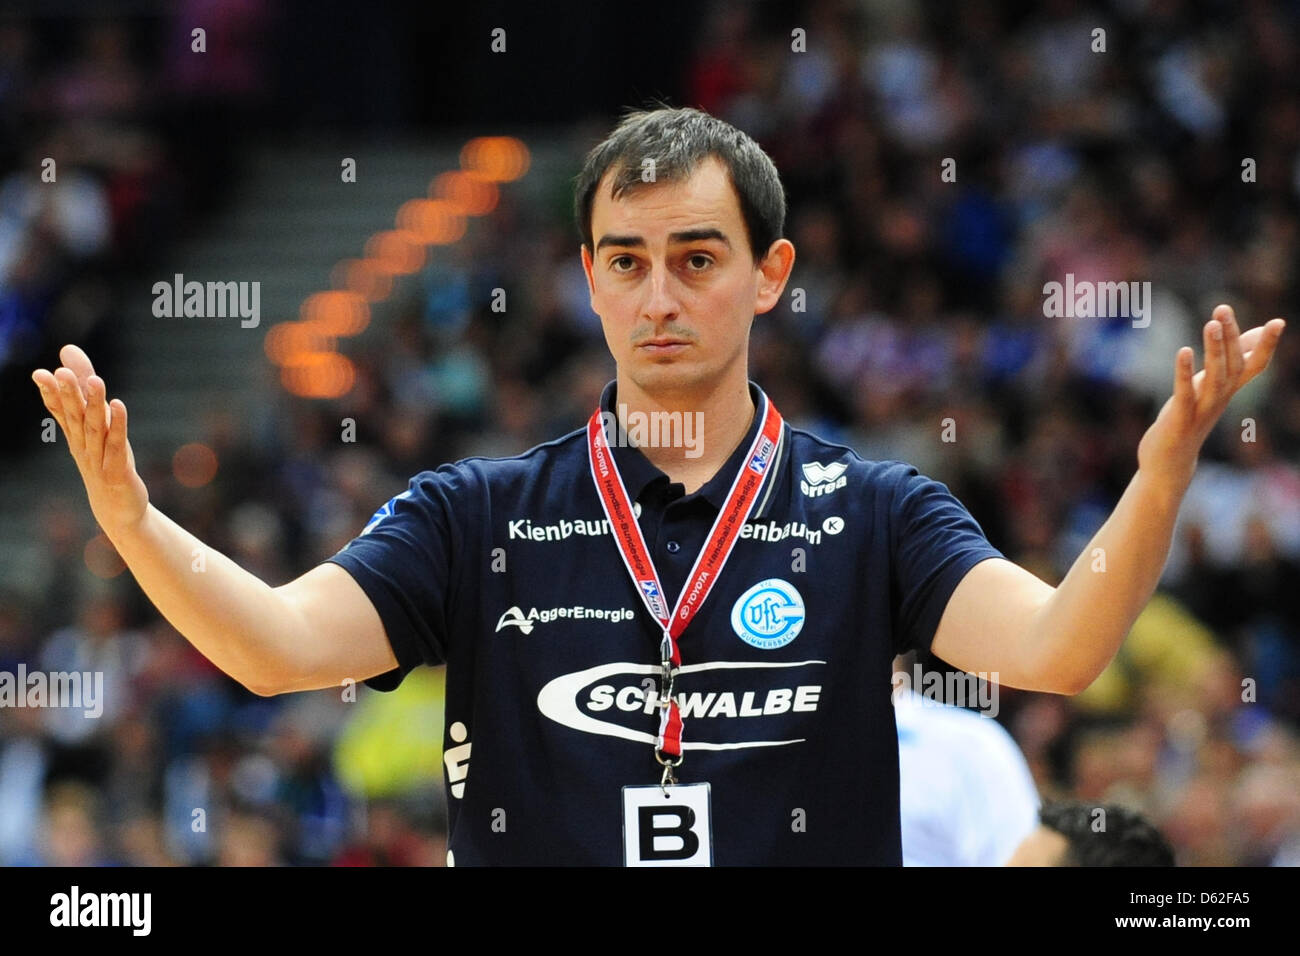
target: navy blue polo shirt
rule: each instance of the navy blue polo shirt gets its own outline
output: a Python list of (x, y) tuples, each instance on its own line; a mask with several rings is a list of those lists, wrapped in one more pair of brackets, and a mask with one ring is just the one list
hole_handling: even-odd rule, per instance
[[(448, 778), (449, 850), (455, 864), (623, 864), (622, 787), (657, 783), (661, 771), (653, 756), (661, 631), (644, 606), (620, 557), (591, 478), (585, 427), (510, 459), (468, 458), (417, 474), (332, 561), (347, 569), (374, 603), (400, 666), (367, 682), (389, 691), (415, 666), (446, 664), (446, 739), (455, 779)], [(713, 590), (680, 638), (682, 665), (676, 691), (684, 720), (682, 783), (710, 783), (715, 865), (900, 864), (899, 767), (890, 678), (895, 653), (928, 647), (951, 592), (971, 566), (1001, 555), (947, 487), (900, 461), (872, 461), (785, 423), (764, 490)], [(634, 447), (610, 443), (670, 605), (675, 602), (762, 421), (756, 413), (748, 433), (713, 479), (689, 495)], [(610, 382), (600, 400), (607, 413), (615, 407), (615, 385)], [(763, 394), (751, 383), (751, 396), (761, 412)]]

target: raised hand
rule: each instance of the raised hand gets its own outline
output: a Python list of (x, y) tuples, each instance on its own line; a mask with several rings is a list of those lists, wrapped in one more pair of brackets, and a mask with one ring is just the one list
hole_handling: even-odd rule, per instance
[(105, 382), (97, 376), (87, 355), (75, 345), (67, 344), (60, 351), (61, 366), (52, 373), (44, 368), (33, 371), (32, 378), (40, 390), (45, 405), (62, 430), (86, 489), (92, 511), (100, 526), (111, 539), (117, 533), (131, 530), (145, 515), (149, 501), (147, 488), (135, 468), (134, 456), (127, 437), (127, 409), (119, 398), (107, 403)]
[(1266, 368), (1273, 355), (1286, 323), (1279, 317), (1243, 333), (1239, 330), (1232, 307), (1219, 304), (1204, 329), (1205, 367), (1194, 375), (1194, 353), (1190, 347), (1182, 347), (1176, 356), (1174, 392), (1140, 442), (1138, 450), (1139, 470), (1179, 481), (1190, 481), (1201, 446), (1237, 391)]

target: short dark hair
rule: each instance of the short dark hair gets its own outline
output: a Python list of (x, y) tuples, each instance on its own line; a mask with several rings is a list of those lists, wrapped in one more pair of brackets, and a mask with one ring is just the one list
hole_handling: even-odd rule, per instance
[[(1162, 867), (1175, 865), (1173, 850), (1160, 831), (1140, 814), (1123, 806), (1111, 804), (1098, 806), (1076, 801), (1045, 802), (1040, 810), (1040, 820), (1044, 826), (1064, 836), (1069, 844), (1060, 866), (1123, 866)], [(1104, 811), (1104, 829), (1093, 830), (1093, 822), (1098, 810)]]
[(654, 161), (654, 183), (677, 182), (688, 178), (706, 157), (715, 156), (724, 164), (737, 195), (755, 263), (761, 260), (775, 240), (782, 237), (786, 210), (786, 196), (774, 163), (761, 147), (743, 131), (696, 108), (674, 108), (663, 104), (651, 109), (628, 111), (610, 136), (590, 151), (575, 181), (575, 215), (582, 242), (595, 253), (591, 222), (596, 188), (612, 166), (616, 171), (610, 187), (614, 200), (643, 186), (642, 163), (649, 158)]

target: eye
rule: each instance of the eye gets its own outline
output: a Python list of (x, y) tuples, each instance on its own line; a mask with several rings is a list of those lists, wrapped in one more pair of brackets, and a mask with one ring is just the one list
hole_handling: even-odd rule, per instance
[[(631, 270), (631, 267), (635, 264), (635, 260), (630, 255), (619, 255), (614, 257), (609, 261), (609, 265), (612, 270), (619, 273), (625, 273)], [(618, 264), (621, 262), (625, 262), (629, 264), (629, 268), (620, 268)]]
[(694, 253), (689, 256), (687, 262), (692, 265), (692, 271), (700, 272), (708, 268), (713, 262), (712, 257), (704, 253)]

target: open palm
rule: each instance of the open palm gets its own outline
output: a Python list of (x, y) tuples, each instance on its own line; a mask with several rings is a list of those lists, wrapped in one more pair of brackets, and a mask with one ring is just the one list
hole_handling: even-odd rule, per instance
[(106, 400), (106, 384), (96, 374), (88, 356), (79, 347), (69, 344), (60, 349), (60, 358), (64, 364), (52, 373), (44, 368), (33, 371), (32, 378), (40, 390), (45, 405), (62, 430), (86, 488), (92, 511), (101, 528), (111, 537), (116, 531), (129, 529), (144, 517), (149, 499), (146, 487), (136, 470), (133, 452), (127, 439), (127, 411), (121, 399)]
[(1204, 329), (1205, 367), (1194, 375), (1194, 353), (1190, 347), (1182, 347), (1176, 356), (1174, 392), (1143, 437), (1138, 448), (1139, 470), (1190, 480), (1200, 448), (1236, 392), (1266, 368), (1272, 358), (1286, 323), (1279, 317), (1243, 333), (1239, 330), (1232, 307), (1219, 304)]

